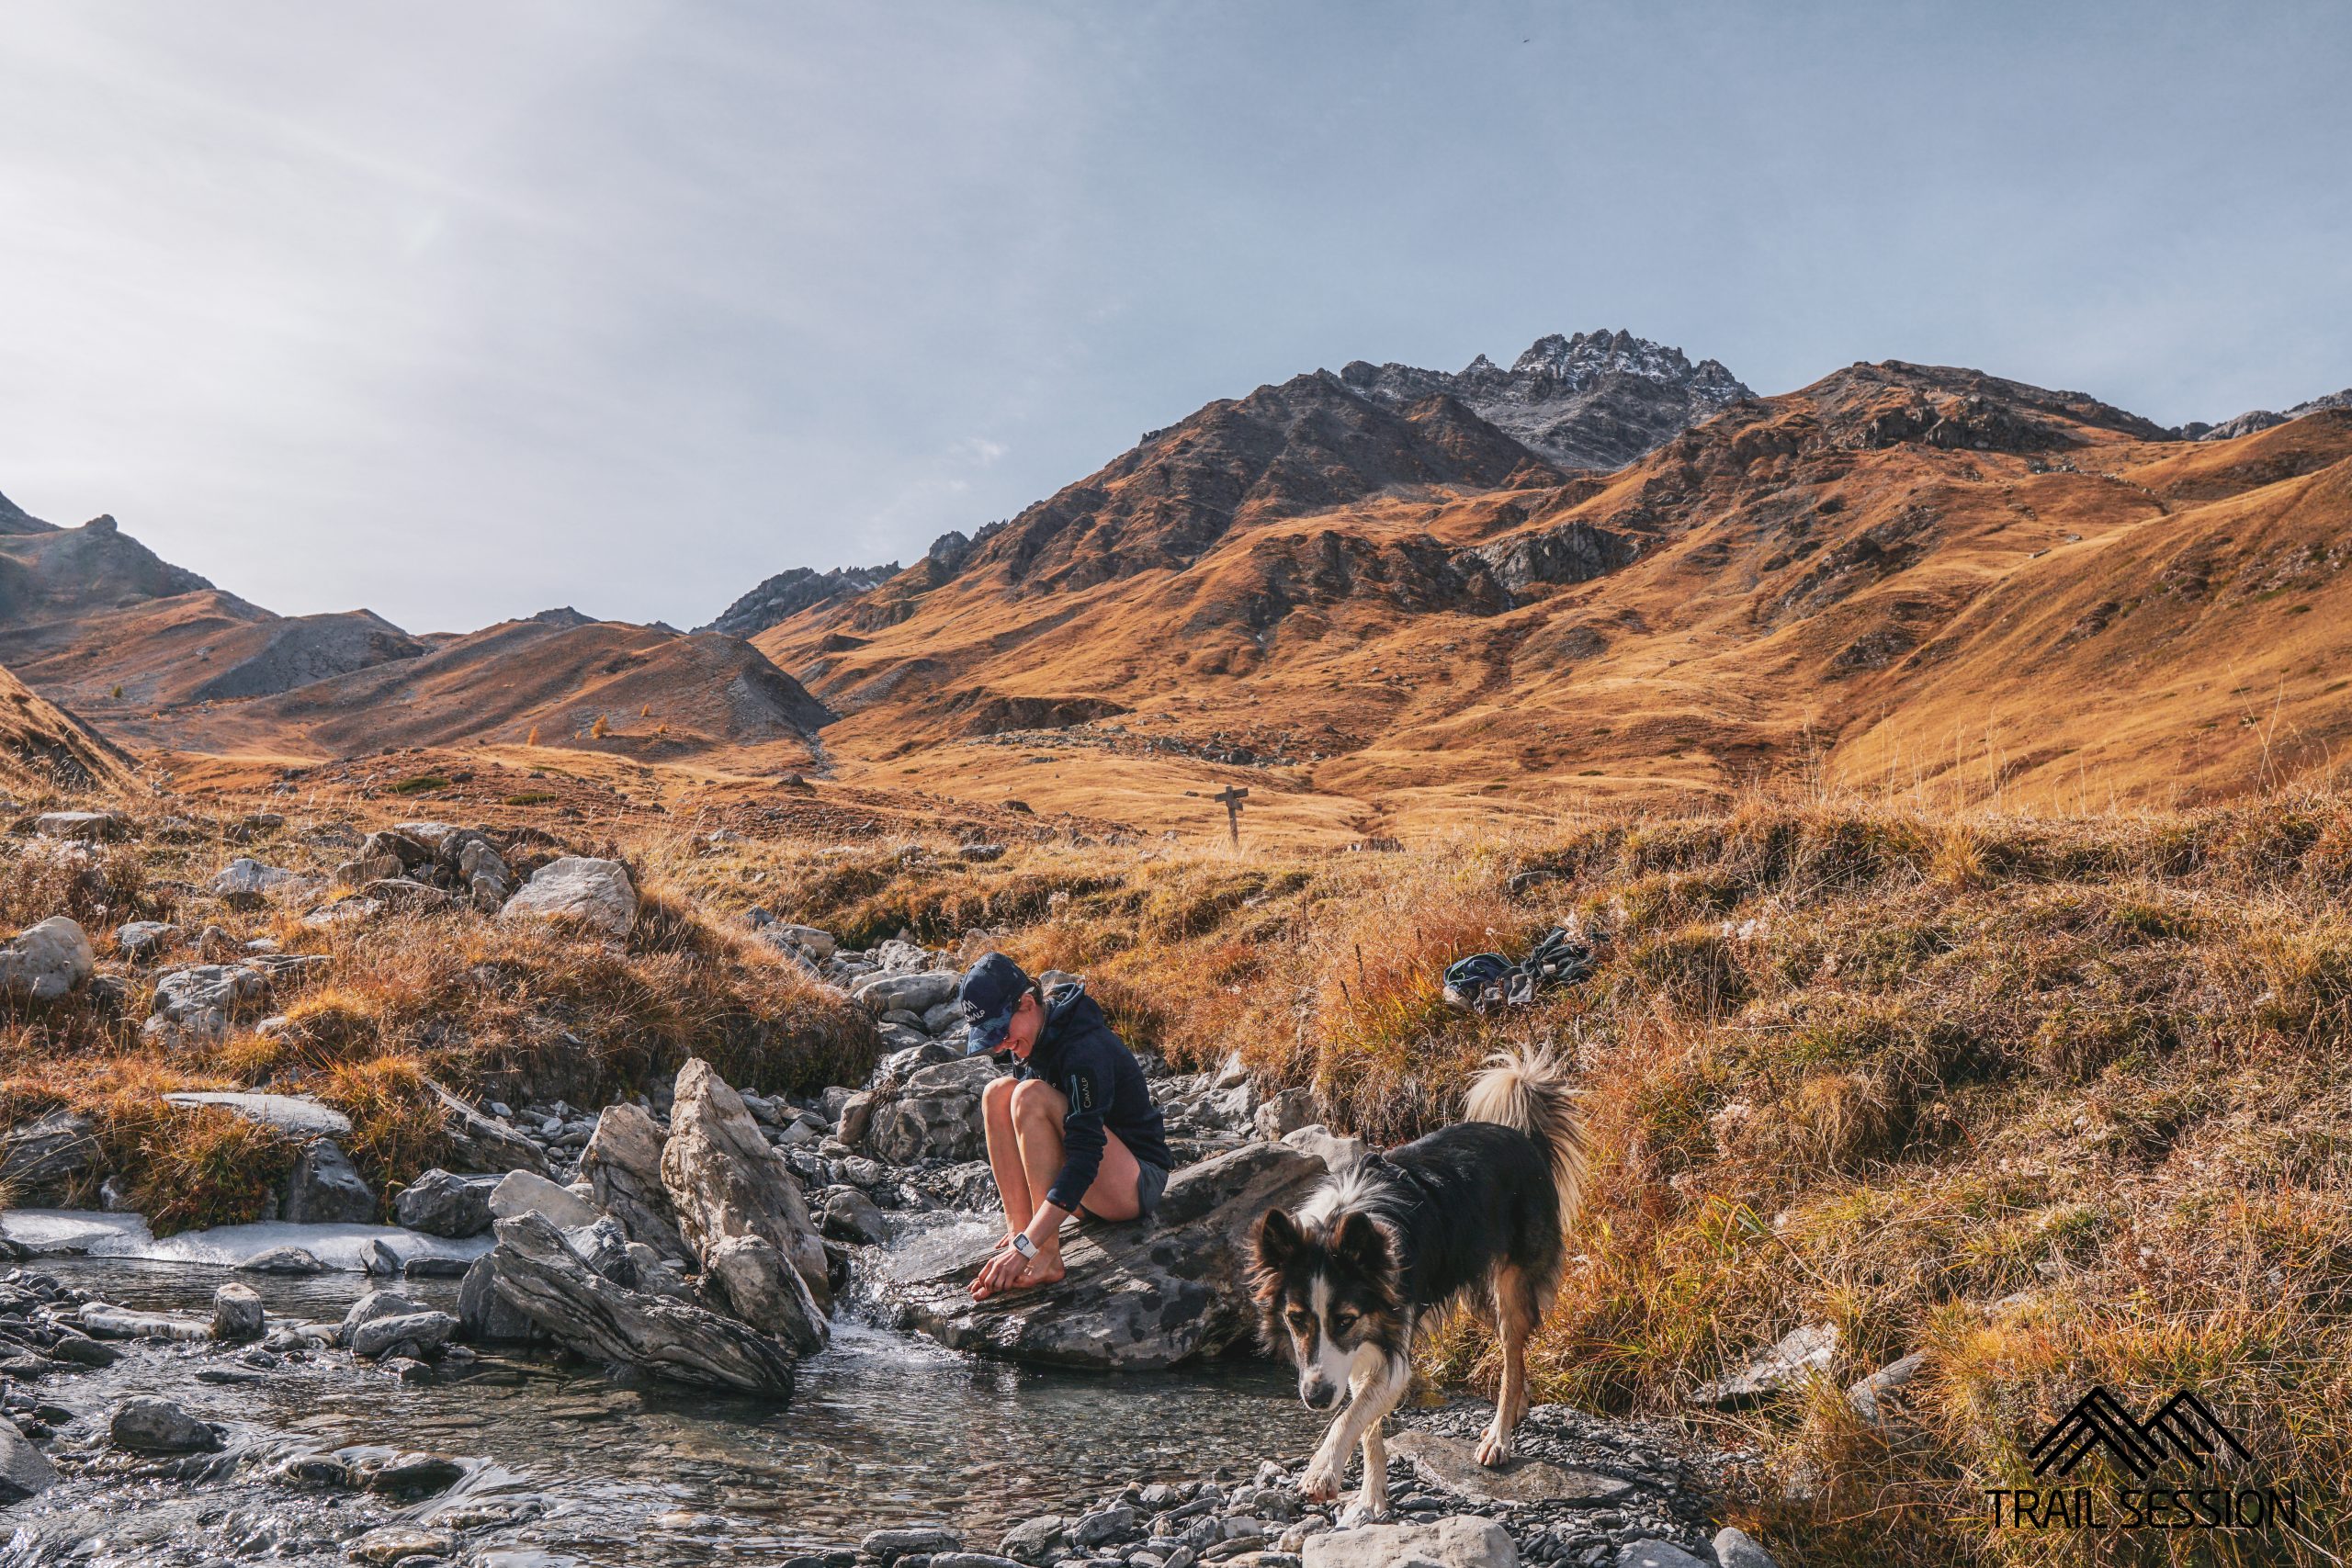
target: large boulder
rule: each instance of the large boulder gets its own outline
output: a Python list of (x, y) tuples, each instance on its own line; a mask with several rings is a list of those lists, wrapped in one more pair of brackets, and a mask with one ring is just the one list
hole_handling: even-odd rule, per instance
[(458, 1337), (470, 1344), (525, 1343), (541, 1336), (534, 1321), (497, 1292), (495, 1252), (480, 1257), (470, 1265), (459, 1286)]
[(0, 1418), (0, 1506), (13, 1504), (45, 1491), (58, 1480), (57, 1473), (45, 1456), (9, 1421)]
[(994, 1237), (911, 1243), (889, 1258), (876, 1288), (900, 1327), (925, 1333), (948, 1347), (1037, 1363), (1102, 1370), (1150, 1370), (1218, 1354), (1254, 1330), (1257, 1319), (1244, 1283), (1250, 1231), (1267, 1208), (1298, 1202), (1327, 1172), (1320, 1159), (1280, 1144), (1247, 1145), (1174, 1174), (1154, 1221), (1119, 1224), (1085, 1221), (1063, 1237), (1064, 1280), (974, 1302), (967, 1286), (992, 1251)]
[(321, 1139), (307, 1145), (298, 1157), (288, 1185), (284, 1211), (286, 1219), (291, 1224), (368, 1224), (377, 1216), (377, 1196), (341, 1148), (331, 1140)]
[(929, 971), (908, 974), (884, 974), (869, 976), (854, 983), (852, 996), (878, 1014), (899, 1010), (921, 1014), (956, 997), (962, 977), (954, 971)]
[(921, 1067), (909, 1077), (893, 1099), (873, 1109), (864, 1145), (876, 1157), (893, 1164), (908, 1164), (926, 1159), (961, 1161), (978, 1157), (985, 1148), (985, 1126), (981, 1102), (986, 1085), (1001, 1075), (997, 1066), (984, 1055)]
[(57, 1000), (89, 979), (96, 968), (95, 953), (82, 927), (69, 917), (54, 916), (30, 927), (0, 946), (0, 996), (46, 1002)]
[(594, 1206), (576, 1193), (547, 1178), (516, 1170), (504, 1177), (492, 1190), (487, 1202), (493, 1218), (505, 1219), (534, 1212), (542, 1215), (565, 1231), (592, 1224), (601, 1217)]
[(107, 810), (93, 811), (69, 810), (40, 814), (35, 820), (35, 831), (40, 837), (86, 841), (103, 841), (121, 837), (129, 830), (129, 819), (119, 813)]
[(499, 915), (502, 919), (548, 919), (580, 922), (615, 940), (626, 938), (635, 919), (639, 899), (625, 866), (619, 861), (568, 856), (544, 865), (505, 905)]
[(788, 1399), (794, 1385), (794, 1358), (784, 1347), (743, 1324), (676, 1300), (629, 1290), (598, 1275), (572, 1251), (562, 1234), (541, 1215), (526, 1214), (497, 1222), (490, 1280), (500, 1297), (560, 1342), (590, 1359), (633, 1367), (671, 1381)]
[(260, 1297), (250, 1286), (232, 1282), (217, 1287), (213, 1296), (212, 1335), (216, 1340), (235, 1343), (259, 1339), (263, 1335), (266, 1320), (264, 1306)]
[(254, 908), (261, 907), (274, 890), (298, 883), (298, 874), (283, 868), (268, 865), (251, 857), (239, 857), (213, 877), (208, 885), (209, 890), (232, 908)]
[(683, 1236), (707, 1264), (718, 1243), (732, 1235), (760, 1235), (790, 1261), (810, 1292), (816, 1315), (830, 1300), (827, 1257), (796, 1178), (767, 1142), (740, 1096), (699, 1057), (686, 1062), (676, 1080), (670, 1136), (660, 1167)]
[(827, 1345), (831, 1328), (792, 1265), (763, 1236), (748, 1235), (726, 1237), (711, 1247), (704, 1268), (704, 1280), (735, 1316), (779, 1338), (800, 1354), (814, 1354)]
[(592, 1185), (597, 1204), (618, 1222), (628, 1237), (677, 1262), (692, 1262), (695, 1258), (676, 1227), (661, 1170), (665, 1136), (648, 1111), (637, 1105), (623, 1103), (605, 1107), (580, 1160), (580, 1172)]
[(216, 1451), (224, 1445), (220, 1427), (194, 1417), (175, 1404), (153, 1396), (136, 1396), (125, 1400), (113, 1411), (109, 1423), (109, 1438), (116, 1446), (136, 1453), (155, 1454)]
[(0, 1186), (12, 1193), (17, 1203), (57, 1196), (72, 1180), (90, 1168), (99, 1157), (99, 1148), (86, 1117), (59, 1110), (0, 1134)]
[(393, 1209), (397, 1222), (407, 1228), (452, 1239), (471, 1237), (488, 1232), (492, 1223), (490, 1199), (493, 1179), (484, 1177), (463, 1177), (435, 1168), (424, 1173), (399, 1193)]
[(355, 1329), (350, 1337), (348, 1346), (356, 1359), (372, 1360), (397, 1355), (419, 1359), (437, 1349), (458, 1325), (456, 1317), (433, 1309), (375, 1318)]
[(1510, 1536), (1498, 1522), (1473, 1516), (1457, 1516), (1421, 1525), (1366, 1525), (1349, 1529), (1319, 1532), (1307, 1537), (1302, 1550), (1303, 1568), (1517, 1568), (1521, 1559)]

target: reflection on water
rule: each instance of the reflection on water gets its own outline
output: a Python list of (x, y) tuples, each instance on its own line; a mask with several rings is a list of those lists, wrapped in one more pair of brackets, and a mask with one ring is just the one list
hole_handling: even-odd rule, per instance
[[(514, 1545), (584, 1554), (599, 1562), (696, 1563), (808, 1540), (838, 1541), (882, 1525), (945, 1520), (987, 1546), (1009, 1521), (1091, 1501), (1129, 1481), (1196, 1476), (1215, 1467), (1303, 1458), (1319, 1430), (1285, 1376), (1263, 1361), (1231, 1361), (1188, 1372), (1100, 1375), (1024, 1369), (980, 1360), (854, 1321), (837, 1321), (832, 1347), (802, 1364), (798, 1392), (788, 1405), (608, 1379), (600, 1373), (535, 1359), (488, 1358), (461, 1381), (407, 1388), (335, 1358), (283, 1367), (255, 1382), (224, 1386), (196, 1378), (220, 1359), (172, 1348), (145, 1348), (108, 1370), (53, 1384), (50, 1396), (92, 1413), (131, 1392), (162, 1392), (207, 1418), (234, 1423), (244, 1439), (295, 1433), (320, 1449), (366, 1442), (484, 1458), (493, 1466), (470, 1487), (469, 1499), (530, 1493), (545, 1502), (546, 1516), (512, 1534)], [(122, 1306), (200, 1308), (227, 1274), (199, 1268), (46, 1258), (36, 1267)], [(333, 1320), (368, 1282), (346, 1274), (299, 1279), (236, 1277), (258, 1289), (271, 1312)], [(413, 1281), (400, 1288), (439, 1305), (455, 1295), (450, 1281)]]

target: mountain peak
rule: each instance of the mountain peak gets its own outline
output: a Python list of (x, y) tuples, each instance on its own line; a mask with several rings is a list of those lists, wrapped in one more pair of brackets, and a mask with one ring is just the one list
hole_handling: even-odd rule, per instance
[[(822, 573), (805, 567), (793, 568), (766, 579), (741, 597), (699, 631), (720, 633), (748, 638), (813, 605), (865, 592), (899, 571), (896, 561), (871, 568), (838, 568)], [(944, 537), (932, 547), (935, 557), (946, 541)]]
[(1506, 371), (1481, 353), (1457, 376), (1400, 365), (1352, 362), (1339, 373), (1339, 380), (1361, 395), (1398, 406), (1441, 393), (1457, 398), (1473, 412), (1538, 454), (1565, 467), (1611, 469), (1630, 463), (1691, 425), (1753, 393), (1713, 358), (1693, 366), (1683, 352), (1615, 328), (1541, 336)]

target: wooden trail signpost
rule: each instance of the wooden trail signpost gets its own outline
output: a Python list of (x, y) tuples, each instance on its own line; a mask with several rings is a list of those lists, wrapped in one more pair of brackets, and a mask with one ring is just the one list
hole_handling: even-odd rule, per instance
[(1250, 793), (1247, 787), (1229, 786), (1210, 798), (1226, 806), (1228, 812), (1228, 825), (1231, 842), (1237, 849), (1238, 845), (1238, 819), (1242, 802)]

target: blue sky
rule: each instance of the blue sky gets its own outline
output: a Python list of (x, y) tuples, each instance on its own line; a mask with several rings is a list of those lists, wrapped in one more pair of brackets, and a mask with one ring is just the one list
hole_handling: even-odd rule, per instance
[(912, 558), (938, 533), (1009, 515), (1211, 399), (1361, 356), (1457, 367), (1481, 351), (1505, 362), (1541, 333), (1621, 327), (1722, 360), (1759, 391), (1787, 390), (1858, 358), (1950, 362), (2093, 393), (2166, 423), (2283, 405), (2352, 383), (2350, 9), (2338, 6), (1244, 4), (662, 5), (161, 6), (38, 0), (0, 12), (9, 85), (0, 102), (0, 492), (61, 524), (107, 511), (168, 558), (287, 614), (368, 605), (416, 630), (462, 629), (564, 602), (598, 615), (697, 624), (772, 571)]

